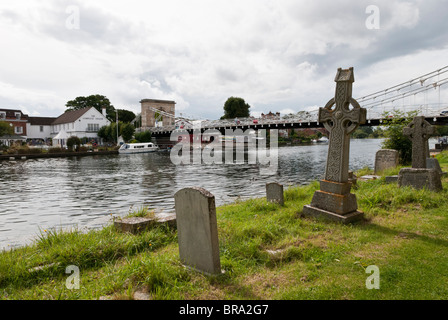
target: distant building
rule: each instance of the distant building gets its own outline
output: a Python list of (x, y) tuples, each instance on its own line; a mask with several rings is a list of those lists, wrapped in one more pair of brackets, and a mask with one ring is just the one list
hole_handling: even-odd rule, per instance
[[(102, 126), (110, 125), (110, 121), (106, 117), (104, 109), (102, 113), (93, 107), (66, 112), (58, 117), (29, 117), (20, 110), (6, 109), (0, 109), (0, 119), (10, 124), (14, 129), (14, 139), (8, 136), (7, 140), (26, 140), (32, 144), (46, 142), (58, 136), (76, 136), (80, 138), (86, 138), (98, 142), (98, 137), (97, 133)], [(59, 141), (56, 143), (64, 145), (66, 141)]]
[(146, 99), (140, 100), (141, 106), (141, 125), (143, 129), (151, 127), (175, 125), (175, 102), (166, 100)]
[(270, 111), (268, 114), (266, 114), (262, 113), (261, 116), (262, 119), (280, 119), (280, 112), (276, 112), (275, 114)]
[(14, 131), (14, 135), (25, 136), (27, 135), (27, 129), (28, 115), (23, 114), (21, 110), (1, 109), (0, 110), (0, 121), (4, 121), (8, 123), (13, 127)]
[[(97, 141), (98, 137), (97, 133), (101, 127), (110, 125), (110, 121), (106, 117), (104, 110), (103, 113), (99, 112), (96, 108), (90, 107), (63, 113), (62, 115), (55, 119), (51, 125), (51, 133), (52, 137), (56, 137), (59, 133), (64, 132), (69, 136), (76, 136), (79, 138), (88, 138)], [(66, 144), (64, 142), (58, 144)]]
[(31, 140), (41, 141), (46, 142), (51, 138), (51, 126), (53, 122), (58, 118), (55, 117), (29, 117), (27, 125), (26, 124), (27, 130), (27, 138)]

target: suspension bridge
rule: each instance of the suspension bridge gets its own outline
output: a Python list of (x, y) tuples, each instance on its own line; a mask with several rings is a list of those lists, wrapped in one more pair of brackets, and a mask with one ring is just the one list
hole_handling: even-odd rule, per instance
[[(441, 103), (448, 100), (448, 92), (442, 92), (442, 87), (448, 83), (448, 65), (439, 69), (407, 81), (373, 93), (357, 98), (359, 105), (367, 110), (367, 122), (362, 126), (379, 126), (399, 111), (404, 115), (411, 111), (417, 112), (415, 115), (424, 116), (427, 121), (434, 125), (448, 125), (448, 103)], [(319, 128), (324, 126), (318, 120), (319, 107), (314, 110), (280, 116), (267, 116), (259, 118), (254, 117), (219, 120), (206, 120), (195, 117), (181, 117), (155, 109), (153, 111), (160, 117), (168, 117), (173, 118), (172, 125), (139, 128), (139, 131), (150, 130), (155, 137), (167, 137), (174, 131), (191, 131), (199, 128), (203, 131), (210, 129), (216, 129), (224, 134), (226, 129), (275, 129)], [(179, 119), (185, 120), (179, 125)]]

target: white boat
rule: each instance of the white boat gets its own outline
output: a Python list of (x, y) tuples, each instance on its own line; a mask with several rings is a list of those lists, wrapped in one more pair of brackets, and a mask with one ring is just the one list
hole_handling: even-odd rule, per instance
[(147, 142), (145, 143), (133, 143), (123, 144), (118, 151), (119, 151), (120, 154), (125, 154), (142, 153), (155, 152), (159, 150), (159, 147), (155, 144), (151, 142)]
[(328, 143), (329, 139), (325, 136), (320, 137), (322, 138), (316, 140), (317, 143)]

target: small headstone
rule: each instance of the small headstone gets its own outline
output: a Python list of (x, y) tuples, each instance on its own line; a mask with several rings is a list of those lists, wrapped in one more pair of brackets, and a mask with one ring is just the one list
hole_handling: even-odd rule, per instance
[(284, 200), (283, 185), (280, 184), (275, 182), (271, 182), (273, 183), (267, 183), (266, 186), (266, 197), (268, 202), (273, 202), (281, 204), (279, 205), (284, 205)]
[(434, 169), (440, 173), (442, 175), (444, 174), (437, 159), (435, 158), (427, 158), (426, 161), (426, 165), (427, 169)]
[(381, 149), (376, 152), (375, 161), (375, 174), (379, 174), (380, 173), (386, 169), (393, 168), (398, 166), (399, 158), (399, 154), (397, 150), (389, 149)]
[(220, 274), (221, 272), (217, 226), (215, 199), (214, 195), (202, 188), (193, 188), (180, 189), (175, 195), (175, 207), (177, 220), (178, 238), (180, 259), (184, 265), (207, 274)]
[(355, 186), (357, 183), (357, 176), (352, 172), (354, 171), (349, 171), (348, 179), (348, 183), (349, 182), (353, 185), (351, 186)]
[[(357, 203), (356, 196), (350, 192), (351, 186), (352, 185), (349, 181), (349, 162), (350, 134), (356, 130), (359, 125), (366, 122), (366, 108), (361, 108), (356, 100), (352, 98), (352, 84), (354, 81), (353, 68), (345, 69), (338, 68), (335, 80), (336, 84), (335, 97), (329, 100), (325, 107), (319, 109), (319, 113), (318, 122), (323, 123), (324, 127), (329, 131), (329, 143), (326, 167), (324, 180), (320, 180), (320, 189), (315, 192), (310, 205), (305, 205), (302, 212), (304, 216), (322, 217), (344, 223), (352, 222), (363, 218), (363, 213), (357, 210)], [(351, 104), (354, 108), (348, 108)]]

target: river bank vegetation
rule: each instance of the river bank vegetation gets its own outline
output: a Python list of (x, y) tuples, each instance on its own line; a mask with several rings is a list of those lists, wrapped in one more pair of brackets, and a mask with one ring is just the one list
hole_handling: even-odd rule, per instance
[[(317, 182), (304, 186), (291, 186), (285, 190), (285, 206), (266, 202), (263, 198), (239, 201), (217, 208), (217, 214), (221, 264), (225, 273), (219, 276), (208, 276), (186, 269), (179, 261), (176, 229), (160, 226), (137, 235), (118, 233), (111, 224), (102, 229), (88, 231), (75, 228), (69, 231), (55, 230), (41, 230), (37, 240), (28, 246), (0, 252), (0, 299), (281, 299), (446, 299), (448, 292), (447, 270), (448, 264), (448, 178), (443, 178), (443, 191), (437, 193), (409, 188), (398, 188), (396, 184), (386, 184), (384, 176), (398, 173), (399, 168), (385, 172), (382, 178), (372, 181), (358, 181), (352, 192), (357, 196), (359, 209), (365, 212), (365, 221), (348, 225), (299, 217), (304, 204), (309, 204), (315, 190), (319, 187)], [(366, 282), (370, 274), (365, 271), (371, 265), (378, 266), (380, 289), (367, 289)], [(79, 288), (70, 289), (67, 283), (71, 274), (65, 272), (70, 265), (79, 268)], [(437, 156), (444, 170), (448, 170), (448, 152), (443, 152)], [(366, 168), (357, 174), (373, 173), (371, 169)], [(120, 213), (111, 212), (111, 221)]]

